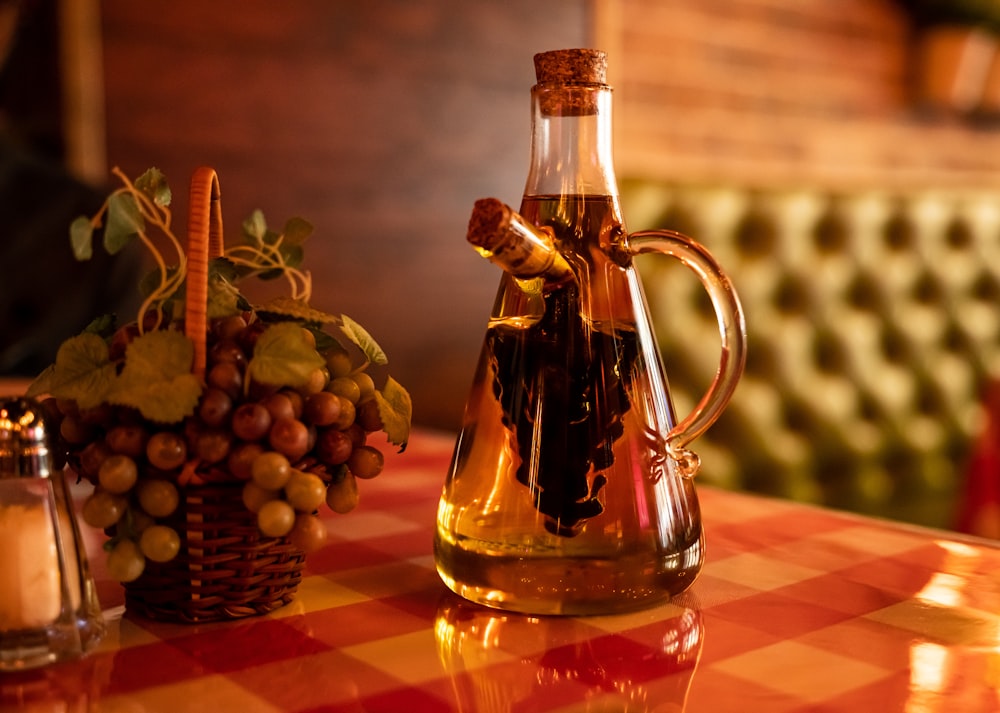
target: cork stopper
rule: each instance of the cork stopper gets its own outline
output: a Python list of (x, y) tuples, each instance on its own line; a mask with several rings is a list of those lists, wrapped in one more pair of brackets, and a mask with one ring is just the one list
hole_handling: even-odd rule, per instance
[(605, 52), (592, 49), (564, 49), (539, 53), (533, 56), (537, 82), (543, 84), (606, 84), (607, 66), (607, 56)]
[(467, 240), (476, 247), (486, 250), (492, 251), (494, 247), (508, 231), (513, 213), (509, 207), (500, 200), (493, 198), (476, 200), (470, 220), (467, 235)]
[(507, 205), (494, 197), (476, 200), (468, 228), (467, 240), (484, 256), (514, 276), (521, 278), (543, 277), (549, 284), (563, 284), (574, 277), (568, 264), (555, 247), (551, 233), (532, 225)]

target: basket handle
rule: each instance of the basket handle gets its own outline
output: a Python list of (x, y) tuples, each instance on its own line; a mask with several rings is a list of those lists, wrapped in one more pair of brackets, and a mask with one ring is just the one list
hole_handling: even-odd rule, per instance
[(200, 379), (204, 378), (206, 367), (208, 265), (212, 259), (222, 256), (224, 245), (220, 187), (216, 171), (209, 167), (199, 167), (193, 174), (190, 185), (190, 194), (188, 228), (186, 305), (185, 310), (185, 334), (194, 343), (194, 356), (193, 371)]

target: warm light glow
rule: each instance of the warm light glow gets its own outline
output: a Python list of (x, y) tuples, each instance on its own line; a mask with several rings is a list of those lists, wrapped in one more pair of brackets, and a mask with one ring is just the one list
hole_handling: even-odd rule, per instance
[[(912, 644), (910, 652), (911, 666), (911, 691), (915, 693), (922, 692), (939, 692), (943, 690), (947, 677), (947, 673), (950, 654), (947, 648), (937, 644), (926, 642)], [(914, 709), (908, 707), (908, 711), (920, 710), (920, 708)]]
[(928, 602), (944, 607), (955, 608), (961, 605), (963, 597), (962, 591), (965, 581), (962, 577), (952, 574), (937, 572), (931, 578), (922, 590), (916, 594), (916, 598)]

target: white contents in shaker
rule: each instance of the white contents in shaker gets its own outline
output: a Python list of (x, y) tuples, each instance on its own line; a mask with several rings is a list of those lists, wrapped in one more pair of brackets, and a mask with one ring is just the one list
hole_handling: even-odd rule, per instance
[(0, 631), (11, 631), (49, 626), (59, 617), (62, 605), (62, 593), (57, 538), (47, 500), (43, 498), (33, 498), (29, 501), (0, 505), (0, 581)]

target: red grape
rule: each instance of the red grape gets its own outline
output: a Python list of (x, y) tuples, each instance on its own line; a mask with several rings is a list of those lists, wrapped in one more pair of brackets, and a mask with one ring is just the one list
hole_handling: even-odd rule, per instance
[(373, 432), (381, 430), (384, 426), (378, 408), (378, 404), (375, 399), (371, 399), (357, 406), (356, 420), (366, 432)]
[(242, 392), (244, 378), (242, 367), (234, 362), (219, 362), (211, 367), (206, 377), (206, 382), (210, 386), (220, 389), (234, 399), (238, 398)]
[(134, 458), (140, 458), (145, 452), (148, 433), (143, 426), (136, 424), (116, 425), (108, 431), (105, 438), (107, 443), (114, 452), (127, 455)]
[(321, 391), (308, 397), (305, 403), (303, 414), (305, 419), (310, 423), (317, 426), (329, 426), (334, 424), (340, 416), (341, 409), (340, 399), (336, 394), (325, 391)]
[(364, 479), (370, 479), (375, 477), (381, 473), (384, 465), (384, 456), (379, 450), (371, 446), (362, 446), (353, 451), (347, 461), (348, 468), (356, 477)]
[(236, 478), (240, 480), (249, 480), (252, 476), (252, 466), (257, 457), (265, 452), (263, 446), (255, 442), (236, 444), (231, 450), (227, 460), (227, 467), (230, 473)]
[(213, 428), (225, 426), (233, 408), (233, 399), (226, 392), (219, 388), (210, 386), (204, 392), (198, 407), (198, 414), (203, 423)]
[(330, 427), (319, 432), (315, 448), (316, 456), (323, 462), (329, 465), (338, 465), (346, 462), (354, 448), (351, 438), (346, 432)]
[(255, 441), (264, 437), (270, 429), (273, 420), (271, 414), (264, 405), (258, 402), (240, 404), (234, 412), (231, 422), (233, 433), (239, 438), (245, 441)]
[(288, 457), (290, 461), (295, 462), (302, 458), (309, 451), (309, 432), (305, 424), (293, 418), (279, 418), (273, 423), (269, 432), (268, 441), (272, 448)]

